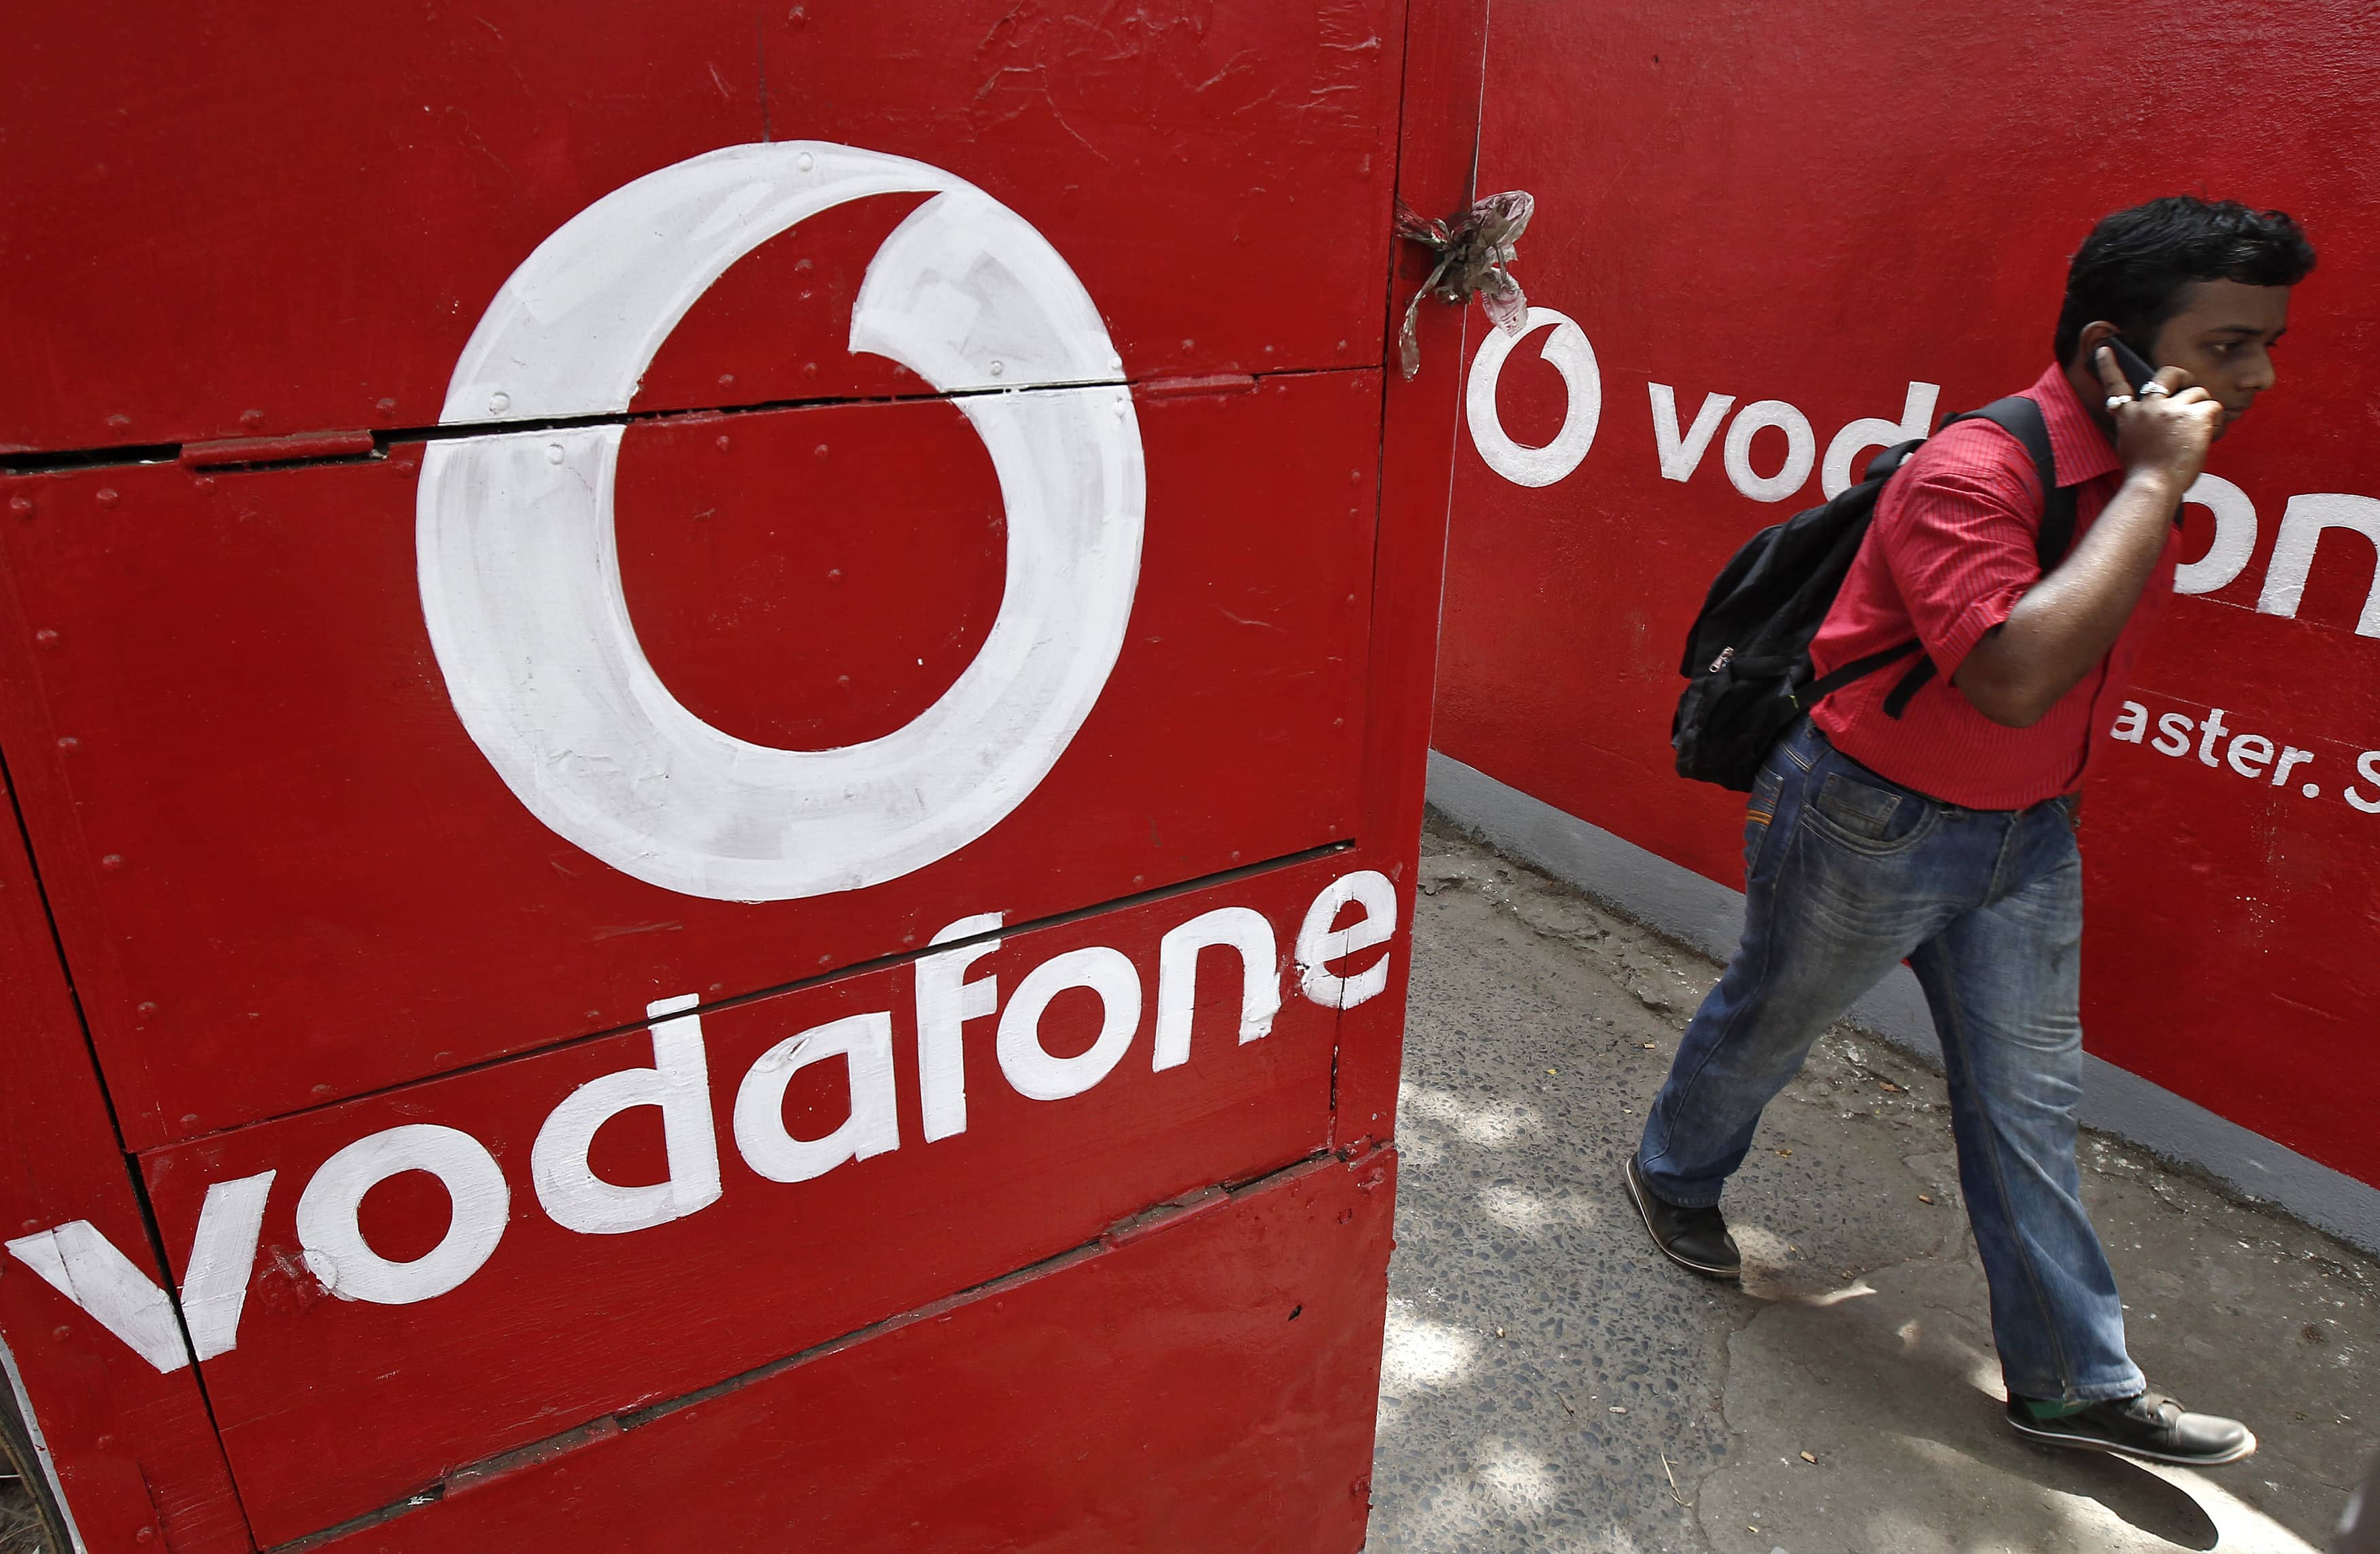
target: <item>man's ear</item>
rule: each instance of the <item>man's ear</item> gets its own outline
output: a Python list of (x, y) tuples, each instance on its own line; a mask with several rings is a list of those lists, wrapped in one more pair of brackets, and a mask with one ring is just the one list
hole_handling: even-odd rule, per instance
[(2095, 320), (2084, 325), (2078, 337), (2078, 365), (2087, 370), (2091, 367), (2095, 351), (2112, 337), (2122, 333), (2117, 324), (2106, 320)]

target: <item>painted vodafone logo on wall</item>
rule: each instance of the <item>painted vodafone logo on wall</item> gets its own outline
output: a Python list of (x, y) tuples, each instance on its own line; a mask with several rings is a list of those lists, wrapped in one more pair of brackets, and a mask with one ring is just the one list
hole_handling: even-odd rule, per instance
[[(1574, 470), (1589, 452), (1599, 422), (1602, 400), (1599, 367), (1586, 334), (1571, 318), (1554, 310), (1531, 306), (1519, 334), (1511, 335), (1500, 329), (1488, 331), (1473, 361), (1465, 393), (1466, 419), (1475, 447), (1490, 468), (1516, 484), (1535, 488), (1553, 484)], [(1495, 396), (1501, 370), (1515, 345), (1542, 327), (1552, 329), (1543, 347), (1543, 358), (1556, 368), (1564, 382), (1567, 404), (1562, 426), (1549, 443), (1538, 448), (1517, 443), (1506, 433), (1499, 417)]]
[(908, 724), (879, 739), (824, 751), (774, 748), (735, 738), (696, 717), (664, 686), (639, 647), (623, 594), (613, 517), (622, 423), (506, 431), (430, 444), (416, 512), (419, 591), (434, 652), (465, 729), (520, 801), (552, 831), (626, 874), (682, 894), (746, 902), (797, 899), (882, 883), (962, 849), (1010, 814), (1050, 771), (1096, 703), (1121, 649), (1138, 577), (1145, 509), (1144, 455), (1121, 363), (1092, 299), (1062, 258), (1025, 219), (960, 178), (917, 161), (820, 141), (732, 146), (661, 169), (603, 197), (553, 233), (507, 280), (474, 332), (452, 377), (442, 424), (623, 415), (654, 354), (685, 313), (734, 262), (808, 216), (869, 195), (930, 192), (872, 257), (854, 307), (849, 349), (887, 357), (955, 401), (989, 450), (1005, 504), (1008, 541), (1002, 603), (981, 650), (941, 698)]
[[(1927, 435), (1934, 428), (1941, 384), (1910, 380), (1900, 416), (1854, 419), (1838, 430), (1820, 456), (1816, 432), (1807, 416), (1793, 404), (1773, 397), (1738, 407), (1735, 395), (1706, 393), (1689, 421), (1670, 383), (1646, 382), (1655, 455), (1661, 478), (1682, 483), (1694, 480), (1724, 423), (1720, 462), (1728, 481), (1744, 499), (1779, 504), (1803, 494), (1814, 471), (1825, 498), (1850, 488), (1871, 451)], [(1488, 330), (1473, 359), (1465, 393), (1466, 420), (1475, 449), (1491, 471), (1524, 488), (1550, 486), (1576, 471), (1593, 443), (1603, 407), (1602, 382), (1594, 349), (1578, 323), (1553, 309), (1531, 306), (1519, 334)], [(2347, 529), (2380, 547), (2380, 499), (2350, 493), (2316, 492), (2288, 497), (2253, 611), (2287, 618), (2297, 616), (2321, 539), (2331, 530)], [(2259, 547), (2259, 516), (2255, 502), (2239, 484), (2202, 472), (2182, 500), (2206, 508), (2216, 522), (2207, 552), (2177, 569), (2175, 592), (2206, 595), (2226, 589), (2245, 572)], [(1548, 443), (1535, 448), (1513, 441), (1500, 422), (1496, 398), (1500, 373), (1519, 343), (1540, 329), (1551, 329), (1541, 352), (1563, 380), (1567, 406), (1561, 428)], [(2380, 638), (2380, 566), (2375, 566), (2354, 634)], [(1756, 468), (1755, 447), (1761, 431), (1782, 433), (1784, 457), (1770, 473)]]

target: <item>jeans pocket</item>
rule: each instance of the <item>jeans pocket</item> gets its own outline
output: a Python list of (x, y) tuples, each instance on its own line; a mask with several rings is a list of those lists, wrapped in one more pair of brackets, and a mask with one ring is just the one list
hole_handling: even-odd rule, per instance
[(1755, 874), (1764, 844), (1771, 832), (1783, 784), (1783, 776), (1771, 760), (1756, 779), (1749, 798), (1743, 839), (1743, 856), (1745, 877), (1748, 882)]
[(1913, 843), (1929, 826), (1937, 807), (1919, 795), (1876, 785), (1839, 771), (1828, 774), (1809, 806), (1813, 819), (1836, 838), (1864, 852), (1887, 852)]

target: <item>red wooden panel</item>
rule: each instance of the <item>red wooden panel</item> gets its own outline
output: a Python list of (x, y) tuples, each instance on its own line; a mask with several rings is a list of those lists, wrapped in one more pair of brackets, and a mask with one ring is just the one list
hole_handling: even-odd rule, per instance
[[(1366, 709), (1363, 838), (1398, 854), (1389, 868), (1410, 924), (1415, 854), (1424, 800), (1454, 449), (1452, 434), (1463, 379), (1463, 347), (1472, 310), (1427, 302), (1417, 324), (1424, 370), (1412, 380), (1384, 375), (1382, 492)], [(1486, 6), (1467, 0), (1417, 6), (1412, 14), (1399, 170), (1399, 200), (1414, 211), (1450, 215), (1470, 202), (1488, 17)], [(1386, 997), (1349, 1012), (1342, 1026), (1336, 1141), (1386, 1140), (1394, 1131), (1409, 957), (1395, 957)], [(1418, 244), (1403, 244), (1390, 297), (1392, 319), (1427, 279), (1433, 258)]]
[[(2246, 30), (2137, 10), (2013, 10), (1972, 0), (1929, 10), (1925, 26), (1868, 0), (1785, 11), (1696, 2), (1651, 13), (1614, 4), (1500, 10), (1490, 48), (1481, 185), (1533, 189), (1538, 207), (1517, 268), (1534, 303), (1572, 318), (1593, 346), (1601, 420), (1582, 462), (1545, 485), (1522, 486), (1491, 470), (1468, 435), (1458, 470), (1438, 743), (1447, 753), (1717, 880), (1740, 883), (1740, 800), (1671, 777), (1667, 735), (1684, 628), (1723, 558), (1755, 529), (1819, 498), (1818, 470), (1771, 504), (1742, 494), (1726, 467), (1734, 418), (1757, 401), (1781, 400), (1810, 425), (1814, 460), (1853, 421), (1900, 419), (1912, 383), (1938, 385), (1937, 411), (1970, 407), (2027, 383), (2046, 365), (2067, 259), (2099, 214), (2156, 195), (2191, 190), (2292, 210), (2323, 251), (2277, 357), (2280, 382), (2214, 453), (2211, 472), (2240, 486), (2254, 510), (2246, 564), (2220, 591), (2176, 600), (2140, 672), (2144, 704), (2318, 753), (2286, 787), (2198, 759), (2121, 747), (2084, 809), (2092, 902), (2084, 1014), (2094, 1050), (2338, 1169), (2380, 1181), (2380, 1049), (2365, 1038), (2379, 1002), (2380, 929), (2367, 883), (2380, 866), (2380, 819), (2346, 802), (2363, 752), (2380, 747), (2380, 640), (2355, 630), (2374, 577), (2372, 542), (2337, 530), (2321, 540), (2295, 619), (2256, 612), (2290, 502), (2322, 492), (2380, 499), (2368, 411), (2379, 174), (2354, 137), (2376, 109), (2370, 78), (2340, 65), (2334, 41), (2360, 19), (2344, 3), (2263, 8)], [(2192, 80), (2192, 121), (2224, 127), (2183, 143), (2044, 108), (2105, 95), (2109, 58), (2143, 79)], [(1542, 332), (1514, 348), (1492, 395), (1504, 433), (1524, 448), (1551, 443), (1571, 405)], [(1678, 450), (1709, 395), (1730, 396), (1698, 460)], [(1759, 477), (1786, 463), (1788, 433), (1761, 431), (1747, 452)], [(2212, 542), (2209, 513), (2191, 510), (2192, 560)], [(1673, 395), (1674, 429), (1657, 431), (1655, 384)]]
[(558, 1547), (597, 1554), (682, 1548), (734, 1552), (826, 1547), (859, 1554), (974, 1554), (997, 1548), (1081, 1554), (1353, 1554), (1364, 1542), (1391, 1220), (1391, 1152), (1301, 1168), (1123, 1244), (1090, 1251), (679, 1410), (620, 1422), (630, 1427), (331, 1543), (342, 1554)]
[[(1009, 205), (1052, 240), (1091, 289), (1132, 377), (1378, 363), (1402, 7), (1387, 0), (1318, 7), (1165, 2), (1094, 17), (1042, 3), (966, 0), (897, 6), (705, 0), (672, 8), (668, 26), (619, 25), (551, 0), (500, 0), (462, 14), (429, 5), (260, 17), (241, 6), (103, 5), (25, 17), (0, 78), (14, 176), (0, 209), (0, 371), (17, 389), (0, 415), (0, 447), (75, 448), (436, 422), (462, 347), (499, 285), (563, 222), (631, 179), (715, 148), (769, 140), (821, 140), (915, 158), (952, 172)], [(638, 404), (658, 408), (740, 404), (918, 386), (845, 353), (851, 283), (901, 199), (888, 197), (781, 238), (695, 315)]]
[[(1149, 396), (1138, 407), (1151, 494), (1130, 633), (1096, 708), (1039, 789), (980, 841), (902, 880), (829, 896), (751, 906), (648, 886), (586, 855), (532, 817), (464, 732), (426, 637), (414, 563), (418, 447), (382, 462), (209, 475), (165, 465), (16, 480), (30, 512), (0, 522), (20, 607), (1, 652), (15, 687), (0, 715), (127, 1135), (142, 1148), (632, 1021), (663, 990), (741, 994), (916, 946), (953, 916), (997, 908), (1024, 922), (1354, 834), (1379, 386), (1374, 373), (1282, 376), (1244, 392)], [(620, 540), (627, 603), (668, 684), (734, 734), (807, 747), (884, 732), (947, 688), (1001, 598), (999, 499), (982, 447), (947, 404), (818, 407), (633, 427), (622, 455)]]
[[(1449, 407), (1443, 379), (1393, 400), (1416, 495), (1378, 508), (1391, 170), (1426, 141), (1428, 191), (1469, 152), (1478, 6), (1422, 6), (1426, 103), (1396, 144), (1406, 7), (1160, 5), (1088, 18), (1029, 1), (881, 7), (695, 3), (656, 32), (542, 5), (301, 18), (103, 7), (20, 29), (0, 125), (25, 172), (0, 199), (0, 362), (26, 390), (0, 412), (0, 451), (319, 434), (0, 481), (0, 730), (114, 1105), (142, 1174), (131, 1183), (70, 1025), (42, 1049), (81, 1076), (63, 1169), (34, 1176), (28, 1227), (81, 1213), (143, 1268), (152, 1241), (175, 1268), (212, 1414), (36, 1281), (0, 1281), (0, 1324), (55, 1323), (76, 1488), (126, 1517), (144, 1479), (176, 1548), (243, 1543), (229, 1479), (265, 1546), (383, 1514), (349, 1542), (461, 1547), (1354, 1549), (1362, 1538), (1390, 1224), (1393, 1085)], [(561, 225), (638, 176), (707, 152), (792, 139), (912, 158), (1003, 203), (1082, 283), (1085, 322), (1022, 382), (1132, 381), (1148, 516), (1122, 655), (1062, 758), (1014, 810), (953, 853), (881, 883), (759, 905), (662, 888), (547, 829), (492, 766), (486, 710), (457, 714), (446, 629), (416, 577), (423, 484), (488, 445), (424, 439), (491, 297)], [(942, 705), (1017, 594), (1014, 467), (900, 365), (849, 351), (862, 275), (923, 197), (908, 185), (804, 218), (703, 289), (635, 382), (586, 418), (616, 427), (620, 598), (656, 683), (708, 725), (770, 749), (835, 750), (882, 738)], [(1250, 1040), (1232, 952), (1211, 948), (1178, 1066), (1160, 936), (1220, 908), (1261, 913), (1287, 1004)], [(996, 911), (1009, 927), (968, 978), (999, 981), (1000, 1008), (961, 990), (967, 1126), (956, 1131), (917, 1012), (937, 929)], [(1142, 992), (1140, 1017), (1101, 1036), (1089, 991), (1055, 990), (1033, 1051), (994, 1033), (1065, 954)], [(1292, 944), (1371, 920), (1395, 900), (1396, 933), (1335, 957), (1368, 1000), (1345, 1015)], [(975, 427), (1027, 401), (1008, 350), (967, 362)], [(769, 1053), (830, 1031), (869, 1062), (803, 1066), (779, 1107)], [(844, 1124), (873, 1142), (832, 1168), (795, 1141)], [(1122, 1042), (1120, 1064), (1078, 1095), (1066, 1077)], [(492, 391), (456, 416), (548, 413)], [(566, 476), (595, 428), (552, 431)], [(1451, 358), (1461, 326), (1439, 315), (1427, 339)], [(1362, 871), (1361, 907), (1317, 893)], [(261, 1206), (249, 1249), (234, 1199)]]
[[(84, 1316), (22, 1256), (0, 1249), (0, 1335), (58, 1472), (77, 1530), (91, 1550), (160, 1547), (209, 1553), (249, 1548), (246, 1526), (198, 1384), (187, 1363), (163, 1373)], [(20, 1242), (62, 1225), (85, 1224), (121, 1251), (130, 1281), (162, 1283), (140, 1201), (113, 1129), (5, 785), (0, 785), (0, 985), (8, 990), (9, 1032), (0, 1092), (0, 1244)]]
[[(1312, 904), (1332, 881), (1370, 867), (1362, 852), (1342, 852), (1151, 904), (1003, 938), (997, 951), (950, 974), (991, 978), (1002, 1015), (965, 1026), (963, 1130), (922, 1100), (918, 1004), (929, 974), (909, 964), (700, 1014), (696, 1061), (672, 1055), (665, 1073), (688, 1079), (687, 1134), (665, 1154), (662, 1108), (646, 1105), (594, 1134), (592, 1171), (613, 1184), (685, 1183), (680, 1216), (630, 1231), (598, 1220), (534, 1169), (532, 1145), (566, 1097), (607, 1074), (654, 1070), (661, 1038), (640, 1028), (161, 1150), (142, 1161), (168, 1247), (187, 1257), (209, 1188), (275, 1171), (237, 1347), (202, 1367), (248, 1512), (267, 1543), (311, 1532), (416, 1492), (454, 1469), (609, 1413), (675, 1397), (1066, 1250), (1150, 1205), (1281, 1167), (1328, 1144), (1337, 1009), (1304, 995), (1288, 965)], [(478, 1143), (443, 1143), (503, 1175), (510, 1204), (488, 1208), (485, 1262), (448, 1293), (408, 1283), (335, 1299), (339, 1244), (307, 1232), (323, 1163), (368, 1137), (403, 1127), (460, 1130)], [(1265, 986), (1290, 992), (1267, 1035), (1241, 1041), (1245, 986), (1233, 951), (1204, 952), (1186, 1055), (1164, 1036), (1161, 935), (1226, 906), (1261, 913), (1272, 940), (1257, 949)], [(864, 1139), (858, 1159), (775, 1156), (751, 1120), (770, 1113), (764, 1055), (790, 1038), (874, 1012), (889, 1051), (802, 1067), (781, 1111), (795, 1137)], [(378, 1257), (410, 1262), (481, 1223), (465, 1199), (418, 1172), (365, 1193), (358, 1219)], [(1060, 992), (1040, 1021), (1040, 1049), (1088, 1066), (1079, 1076), (1025, 1066), (1036, 969), (1060, 957), (1106, 962), (1138, 989), (1138, 1012), (1084, 989)], [(1333, 963), (1342, 976), (1404, 956), (1402, 941)], [(706, 1147), (717, 1154), (715, 1203), (695, 1189)], [(856, 1097), (892, 1104), (849, 1125)]]

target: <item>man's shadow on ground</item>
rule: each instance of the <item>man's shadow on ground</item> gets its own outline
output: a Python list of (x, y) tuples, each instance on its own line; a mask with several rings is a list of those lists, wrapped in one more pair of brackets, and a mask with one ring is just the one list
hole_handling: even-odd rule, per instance
[[(1807, 1479), (1793, 1479), (1800, 1451), (1885, 1468), (1898, 1453), (1902, 1470), (1863, 1475), (1881, 1503), (1844, 1510), (1859, 1519), (1872, 1548), (1892, 1547), (1892, 1528), (1954, 1530), (1956, 1548), (2023, 1549), (2091, 1546), (2093, 1517), (2058, 1496), (2095, 1502), (2138, 1533), (2181, 1548), (2209, 1551), (2221, 1541), (2218, 1525), (2190, 1490), (2122, 1457), (2039, 1446), (2013, 1435), (2001, 1414), (2004, 1398), (1984, 1315), (1987, 1308), (1980, 1270), (1962, 1237), (1944, 1253), (1825, 1287), (1803, 1270), (1747, 1269), (1747, 1293), (1767, 1307), (1730, 1341), (1729, 1424), (1753, 1438), (1742, 1472), (1782, 1478), (1776, 1493), (1806, 1495)], [(1732, 1488), (1723, 1469), (1705, 1487), (1724, 1497)], [(1782, 1400), (1776, 1411), (1739, 1401), (1764, 1397)]]

